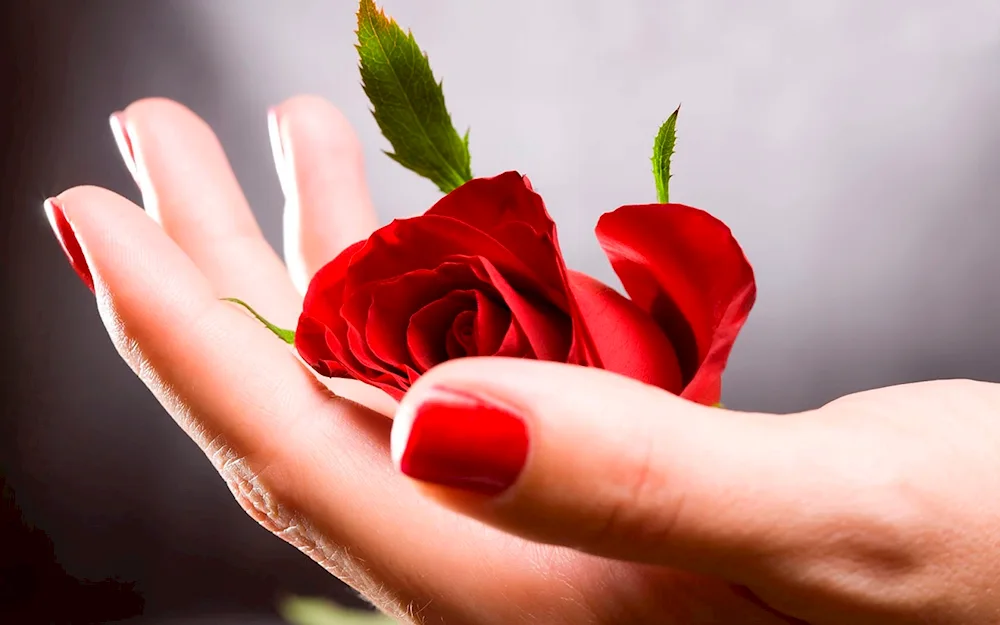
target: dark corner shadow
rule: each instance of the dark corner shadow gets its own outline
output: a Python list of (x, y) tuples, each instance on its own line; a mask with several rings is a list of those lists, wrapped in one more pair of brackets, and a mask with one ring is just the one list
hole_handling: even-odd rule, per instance
[(131, 583), (110, 579), (97, 582), (77, 579), (68, 574), (57, 561), (52, 542), (43, 530), (25, 523), (12, 491), (0, 475), (0, 623), (67, 625), (95, 624), (125, 619), (142, 614), (144, 600)]

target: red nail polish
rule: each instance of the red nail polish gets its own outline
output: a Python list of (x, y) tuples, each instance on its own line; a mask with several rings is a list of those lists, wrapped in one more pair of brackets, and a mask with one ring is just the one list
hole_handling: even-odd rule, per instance
[(470, 491), (486, 495), (497, 495), (511, 486), (519, 475), (525, 463), (528, 449), (528, 432), (524, 421), (509, 408), (465, 392), (439, 389), (427, 396), (417, 408), (400, 462), (400, 468), (403, 473), (417, 480)]
[(125, 120), (124, 113), (120, 112), (115, 112), (109, 118), (110, 126), (118, 148), (128, 170), (135, 179), (137, 173), (137, 168), (132, 143), (127, 131)]
[(86, 260), (72, 227), (66, 218), (63, 210), (58, 200), (53, 198), (45, 201), (44, 207), (48, 220), (72, 267), (90, 290), (94, 292), (94, 282)]

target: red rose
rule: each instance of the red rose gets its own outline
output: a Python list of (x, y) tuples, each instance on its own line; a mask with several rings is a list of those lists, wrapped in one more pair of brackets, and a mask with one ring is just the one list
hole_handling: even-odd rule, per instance
[(756, 298), (752, 268), (726, 226), (703, 211), (678, 204), (625, 206), (601, 217), (596, 234), (631, 300), (591, 277), (566, 269), (558, 244), (555, 226), (527, 179), (513, 171), (493, 178), (472, 180), (448, 195), (421, 216), (395, 221), (350, 247), (318, 272), (309, 286), (295, 337), (296, 350), (322, 376), (355, 378), (376, 385), (398, 399), (422, 373), (445, 360), (467, 356), (502, 356), (531, 358), (605, 368), (709, 405), (719, 400), (722, 372), (734, 341)]

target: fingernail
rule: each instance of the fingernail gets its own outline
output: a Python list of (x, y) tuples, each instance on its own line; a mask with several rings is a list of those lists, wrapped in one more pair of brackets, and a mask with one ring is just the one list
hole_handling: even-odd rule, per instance
[(50, 224), (66, 255), (73, 269), (92, 292), (94, 291), (94, 282), (85, 258), (72, 227), (66, 217), (62, 207), (57, 199), (52, 198), (44, 201), (44, 209)]
[(279, 179), (279, 183), (287, 199), (293, 190), (292, 185), (293, 181), (291, 177), (292, 176), (286, 156), (284, 146), (284, 142), (281, 134), (280, 121), (277, 110), (274, 106), (268, 109), (267, 121), (268, 125), (268, 134), (271, 146), (273, 159)]
[(393, 435), (405, 440), (393, 441), (394, 452), (402, 448), (397, 464), (403, 473), (417, 480), (492, 496), (503, 492), (513, 484), (523, 469), (527, 456), (529, 439), (525, 421), (512, 409), (470, 393), (436, 388), (416, 406), (409, 428), (402, 427)]
[(129, 172), (135, 179), (137, 176), (137, 167), (132, 144), (127, 131), (123, 112), (115, 112), (109, 118), (110, 126), (118, 148)]

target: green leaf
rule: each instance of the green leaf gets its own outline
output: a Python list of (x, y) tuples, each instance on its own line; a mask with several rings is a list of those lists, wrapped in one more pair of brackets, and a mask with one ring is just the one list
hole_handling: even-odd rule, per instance
[(411, 32), (405, 31), (370, 0), (361, 0), (358, 15), (358, 48), (363, 88), (373, 106), (372, 112), (383, 134), (395, 150), (386, 154), (402, 165), (435, 183), (442, 192), (447, 193), (472, 179), (467, 131), (464, 138), (455, 130), (446, 106), (441, 82), (436, 82), (427, 57), (418, 46)]
[(295, 331), (280, 328), (271, 323), (254, 310), (250, 305), (239, 299), (233, 298), (223, 298), (224, 301), (228, 301), (240, 305), (249, 312), (269, 330), (288, 344), (294, 344), (295, 338)]
[(302, 597), (290, 597), (282, 602), (279, 606), (279, 612), (286, 621), (293, 625), (391, 625), (395, 622), (380, 613), (346, 609), (327, 600)]
[(668, 118), (660, 128), (654, 143), (652, 162), (657, 191), (658, 203), (669, 203), (669, 187), (671, 159), (674, 152), (676, 137), (676, 124), (680, 109), (679, 106)]

